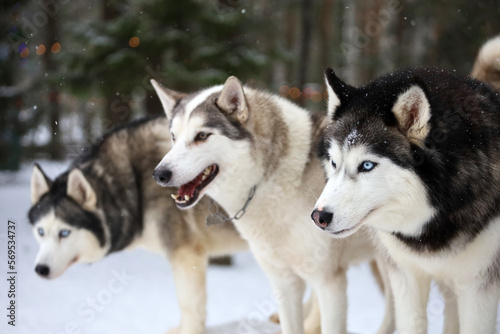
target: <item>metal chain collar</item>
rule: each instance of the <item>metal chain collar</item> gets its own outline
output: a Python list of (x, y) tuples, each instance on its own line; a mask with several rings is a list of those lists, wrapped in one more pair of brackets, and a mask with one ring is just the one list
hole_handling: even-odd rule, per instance
[[(251, 188), (248, 197), (243, 207), (232, 217), (228, 217), (223, 213), (220, 212), (216, 203), (211, 198), (209, 208), (211, 215), (206, 218), (206, 222), (208, 226), (215, 224), (223, 223), (227, 221), (234, 220), (238, 220), (243, 217), (246, 212), (247, 208), (254, 196), (256, 191), (257, 185), (256, 185)], [(213, 211), (215, 207), (215, 212)]]

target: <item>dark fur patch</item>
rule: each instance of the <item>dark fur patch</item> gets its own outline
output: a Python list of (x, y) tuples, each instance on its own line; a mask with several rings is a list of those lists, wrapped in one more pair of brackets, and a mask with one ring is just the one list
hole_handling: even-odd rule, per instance
[(105, 241), (105, 234), (101, 223), (99, 219), (95, 214), (84, 209), (71, 198), (66, 195), (68, 171), (54, 180), (49, 192), (42, 196), (39, 202), (30, 209), (28, 215), (30, 223), (34, 225), (45, 215), (49, 213), (53, 209), (56, 217), (68, 224), (77, 228), (83, 228), (92, 232), (99, 241), (100, 245), (104, 247)]
[(229, 115), (217, 106), (216, 102), (220, 93), (215, 93), (210, 96), (193, 111), (190, 116), (191, 117), (198, 115), (202, 115), (205, 120), (204, 126), (218, 130), (225, 136), (233, 140), (239, 140), (251, 138), (250, 134), (239, 122), (234, 115)]
[[(334, 124), (327, 130), (319, 152), (324, 157), (326, 143), (332, 138), (342, 143), (355, 128), (360, 135), (359, 141), (381, 156), (389, 157), (393, 162), (416, 173), (427, 187), (430, 204), (437, 209), (437, 216), (425, 223), (421, 235), (404, 235), (395, 231), (394, 235), (405, 244), (416, 251), (436, 251), (447, 248), (456, 240), (472, 241), (500, 212), (500, 100), (497, 94), (481, 82), (437, 69), (418, 68), (398, 72), (380, 78), (354, 91), (349, 97), (349, 102), (339, 106), (334, 115)], [(400, 94), (415, 84), (424, 89), (431, 107), (430, 130), (423, 147), (415, 146), (401, 133), (394, 115), (391, 110)]]

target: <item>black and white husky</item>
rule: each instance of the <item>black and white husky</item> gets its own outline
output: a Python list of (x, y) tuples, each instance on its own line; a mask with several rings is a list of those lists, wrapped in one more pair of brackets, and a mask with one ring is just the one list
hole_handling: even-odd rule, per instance
[[(335, 240), (309, 224), (310, 210), (324, 185), (323, 172), (315, 153), (321, 119), (314, 119), (307, 111), (280, 97), (244, 86), (234, 77), (229, 77), (224, 85), (208, 88), (184, 97), (153, 82), (170, 122), (168, 128), (175, 144), (157, 166), (154, 175), (160, 186), (180, 186), (175, 202), (179, 208), (193, 208), (207, 194), (219, 203), (233, 220), (242, 237), (247, 240), (253, 253), (270, 280), (276, 295), (283, 334), (304, 334), (302, 303), (305, 282), (311, 285), (317, 296), (321, 315), (321, 334), (346, 333), (346, 271), (351, 264), (374, 257), (374, 248), (366, 230), (346, 240)], [(379, 333), (391, 333), (392, 321), (389, 311)], [(308, 317), (305, 328), (307, 333), (316, 333), (316, 322)]]
[(352, 87), (338, 78), (332, 70), (326, 70), (326, 80), (329, 94), (328, 113), (330, 123), (325, 131), (320, 150), (328, 180), (311, 216), (319, 227), (335, 237), (342, 238), (350, 236), (367, 225), (373, 227), (381, 243), (381, 249), (388, 254), (390, 282), (394, 293), (397, 329), (400, 334), (418, 334), (427, 332), (426, 308), (431, 280), (436, 280), (453, 292), (452, 302), (457, 301), (458, 322), (447, 327), (447, 333), (476, 334), (494, 334), (500, 293), (500, 95), (485, 83), (466, 77), (436, 69), (416, 68), (384, 76), (360, 88)]
[(156, 164), (171, 149), (168, 121), (163, 117), (130, 124), (107, 135), (100, 144), (94, 147), (89, 154), (74, 162), (68, 171), (53, 180), (49, 179), (37, 164), (33, 169), (31, 183), (31, 198), (33, 206), (29, 212), (29, 218), (40, 248), (36, 261), (36, 271), (41, 277), (52, 278), (60, 276), (72, 264), (78, 262), (96, 262), (111, 253), (140, 246), (167, 257), (171, 265), (182, 315), (180, 326), (168, 333), (179, 334), (200, 334), (204, 332), (206, 313), (206, 295), (205, 286), (207, 258), (246, 249), (247, 245), (230, 222), (208, 227), (205, 218), (217, 210), (208, 199), (195, 208), (185, 211), (178, 210), (170, 197), (177, 189), (159, 187), (150, 176)]

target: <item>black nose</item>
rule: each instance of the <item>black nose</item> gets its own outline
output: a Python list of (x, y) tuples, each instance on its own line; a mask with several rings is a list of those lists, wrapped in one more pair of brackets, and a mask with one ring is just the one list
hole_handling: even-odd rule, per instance
[(167, 186), (167, 185), (170, 180), (172, 176), (172, 172), (170, 170), (164, 169), (155, 169), (153, 176), (154, 180), (160, 185), (163, 186)]
[(36, 266), (35, 270), (39, 275), (43, 277), (47, 277), (49, 275), (50, 271), (49, 267), (46, 265), (40, 264)]
[(310, 218), (314, 221), (317, 226), (324, 230), (325, 230), (328, 225), (332, 222), (333, 217), (333, 213), (321, 210), (322, 211), (315, 209), (312, 213)]

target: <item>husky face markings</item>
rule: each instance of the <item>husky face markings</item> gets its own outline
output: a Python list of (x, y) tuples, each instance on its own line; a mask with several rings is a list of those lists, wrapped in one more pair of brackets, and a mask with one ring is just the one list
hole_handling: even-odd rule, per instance
[[(195, 205), (202, 196), (205, 188), (214, 180), (219, 171), (219, 165), (217, 164), (207, 156), (203, 154), (204, 150), (217, 149), (216, 140), (221, 133), (211, 128), (204, 126), (204, 120), (200, 117), (195, 116), (187, 117), (187, 124), (183, 124), (182, 119), (176, 117), (171, 126), (171, 132), (173, 143), (172, 150), (164, 157), (160, 163), (167, 165), (164, 174), (160, 174), (156, 180), (164, 186), (174, 184), (180, 186), (178, 194), (173, 196), (179, 208), (185, 208)], [(170, 163), (170, 159), (178, 159), (183, 162), (182, 166), (178, 164), (174, 165)], [(201, 171), (193, 166), (204, 165), (206, 167)], [(158, 169), (155, 173), (159, 174)]]
[[(197, 204), (211, 184), (221, 179), (227, 171), (233, 170), (239, 161), (249, 158), (234, 154), (228, 155), (227, 152), (247, 152), (240, 147), (251, 145), (248, 140), (249, 135), (243, 127), (237, 126), (245, 123), (248, 119), (248, 112), (241, 84), (236, 78), (229, 78), (225, 85), (209, 88), (191, 96), (186, 97), (180, 102), (176, 102), (171, 92), (158, 85), (154, 80), (152, 82), (165, 108), (169, 106), (176, 106), (171, 114), (167, 112), (167, 116), (171, 120), (170, 129), (173, 143), (173, 147), (157, 166), (153, 175), (158, 184), (162, 186), (179, 186), (178, 195), (172, 195), (178, 207), (182, 209), (189, 208)], [(199, 165), (206, 166), (200, 171)], [(204, 152), (211, 152), (210, 156)]]
[[(378, 110), (366, 110), (359, 104), (352, 107), (355, 112), (343, 118), (338, 117), (338, 121), (328, 127), (320, 149), (320, 153), (328, 180), (312, 214), (312, 218), (318, 226), (336, 237), (344, 237), (352, 234), (367, 222), (382, 230), (389, 231), (400, 230), (406, 234), (418, 234), (421, 229), (421, 224), (432, 217), (435, 210), (430, 206), (423, 183), (413, 171), (413, 158), (409, 153), (412, 140), (419, 144), (421, 136), (426, 135), (425, 120), (404, 129), (412, 139), (408, 142), (404, 140), (394, 118), (388, 117), (383, 121), (376, 117)], [(342, 106), (342, 100), (346, 103), (355, 93), (355, 89), (346, 85), (343, 87), (336, 82), (330, 83), (327, 78), (330, 99), (329, 104), (329, 117), (334, 120), (337, 108), (341, 108), (340, 113), (348, 113)], [(412, 87), (399, 97), (393, 109), (397, 110), (414, 107), (428, 109), (422, 91), (416, 87)], [(332, 90), (333, 85), (341, 90), (338, 95)], [(409, 124), (410, 120), (400, 120), (404, 124)], [(422, 113), (428, 120), (428, 113)], [(393, 117), (398, 117), (396, 112)]]
[[(410, 212), (407, 208), (420, 207), (426, 204), (425, 189), (409, 171), (394, 164), (391, 160), (368, 151), (366, 145), (359, 145), (353, 148), (345, 147), (341, 150), (334, 141), (330, 148), (328, 156), (330, 159), (324, 160), (323, 164), (328, 176), (328, 180), (323, 192), (317, 202), (316, 209), (312, 216), (317, 215), (320, 220), (318, 226), (336, 237), (345, 237), (351, 235), (367, 222), (381, 229), (389, 231), (396, 227), (400, 227), (400, 219), (417, 222), (432, 215), (432, 209), (427, 211)], [(416, 224), (404, 226), (405, 231), (409, 233), (417, 233), (419, 228)], [(393, 217), (389, 220), (386, 219), (388, 212)], [(326, 219), (331, 214), (330, 218)]]
[(63, 274), (69, 266), (76, 262), (82, 262), (86, 263), (98, 261), (107, 254), (108, 248), (105, 244), (105, 235), (96, 216), (100, 214), (96, 206), (96, 197), (90, 185), (79, 169), (74, 169), (68, 173), (67, 186), (63, 188), (63, 184), (52, 182), (43, 172), (39, 166), (35, 165), (33, 169), (31, 185), (31, 196), (33, 206), (29, 213), (29, 218), (33, 228), (33, 233), (40, 247), (35, 263), (35, 271), (44, 278), (55, 278)]

